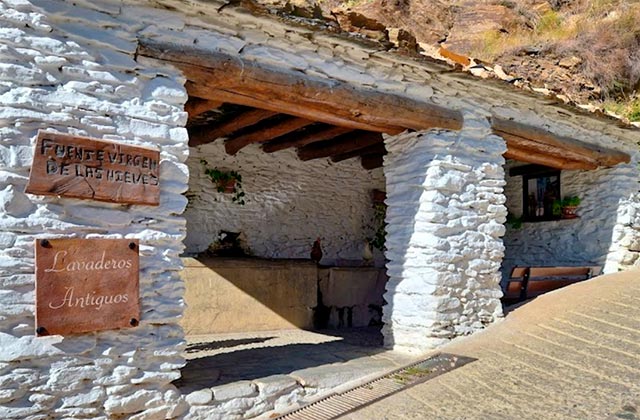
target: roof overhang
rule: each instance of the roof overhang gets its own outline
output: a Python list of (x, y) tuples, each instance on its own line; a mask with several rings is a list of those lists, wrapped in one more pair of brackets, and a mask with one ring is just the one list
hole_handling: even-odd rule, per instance
[(557, 135), (545, 130), (513, 121), (493, 117), (491, 121), (494, 134), (501, 136), (507, 142), (507, 151), (504, 156), (515, 160), (543, 165), (560, 169), (595, 169), (599, 167), (610, 167), (622, 163), (630, 162), (630, 156), (623, 152), (593, 144), (583, 142), (569, 137)]
[(216, 51), (202, 50), (148, 40), (141, 40), (137, 55), (162, 60), (170, 63), (182, 70), (187, 80), (187, 91), (192, 96), (205, 99), (254, 107), (342, 127), (392, 134), (397, 134), (407, 129), (420, 130), (435, 128), (458, 130), (462, 127), (463, 117), (459, 111), (444, 108), (431, 103), (391, 93), (384, 93), (371, 88), (359, 87), (338, 80), (321, 78), (266, 64), (259, 64), (243, 58)]

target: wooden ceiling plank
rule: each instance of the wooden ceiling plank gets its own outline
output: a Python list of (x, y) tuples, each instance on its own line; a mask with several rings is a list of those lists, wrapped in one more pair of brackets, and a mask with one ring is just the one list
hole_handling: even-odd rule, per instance
[(185, 104), (184, 109), (189, 115), (189, 120), (205, 112), (213, 110), (218, 108), (224, 104), (219, 101), (217, 101), (195, 97), (191, 96)]
[(368, 170), (372, 170), (383, 166), (384, 156), (383, 154), (366, 154), (361, 157), (361, 164), (364, 169)]
[(307, 133), (300, 135), (289, 135), (281, 138), (277, 138), (263, 146), (263, 151), (267, 153), (271, 153), (293, 147), (302, 147), (317, 142), (329, 140), (346, 133), (353, 131), (353, 129), (344, 127), (330, 126), (319, 131)]
[(141, 39), (138, 55), (169, 62), (181, 69), (188, 81), (187, 90), (191, 95), (221, 101), (263, 108), (329, 124), (360, 129), (396, 134), (407, 129), (422, 130), (437, 128), (458, 130), (462, 127), (463, 119), (461, 112), (397, 94), (380, 92), (372, 88), (357, 87), (345, 82), (308, 75), (271, 65), (258, 63), (218, 51), (204, 51), (195, 47), (178, 46), (151, 39)]
[(265, 142), (277, 137), (287, 134), (314, 123), (314, 121), (304, 119), (302, 118), (292, 117), (287, 119), (269, 127), (260, 128), (248, 133), (246, 133), (230, 139), (225, 143), (225, 149), (227, 153), (233, 155), (243, 148), (253, 143), (260, 143)]
[(338, 155), (331, 156), (331, 160), (334, 162), (339, 162), (360, 156), (367, 154), (385, 154), (386, 150), (384, 144), (385, 143), (376, 143), (376, 144), (361, 149), (357, 149), (353, 151)]
[(507, 159), (513, 159), (518, 161), (532, 163), (559, 169), (570, 170), (586, 170), (597, 169), (596, 165), (587, 163), (583, 161), (574, 161), (557, 156), (545, 155), (534, 152), (530, 150), (511, 147), (502, 155)]
[(345, 134), (330, 141), (309, 145), (302, 148), (298, 149), (298, 157), (304, 161), (344, 154), (353, 151), (365, 148), (379, 143), (383, 143), (383, 138), (380, 133), (366, 132), (357, 132)]
[(272, 111), (261, 109), (254, 109), (242, 113), (232, 118), (228, 121), (204, 126), (200, 126), (189, 128), (189, 146), (192, 147), (211, 142), (221, 137), (224, 137), (243, 128), (251, 126), (278, 114)]
[(527, 143), (527, 148), (533, 148), (533, 143), (537, 143), (541, 149), (545, 148), (554, 150), (554, 154), (558, 156), (570, 157), (575, 160), (582, 159), (590, 165), (603, 166), (609, 167), (621, 163), (627, 163), (631, 160), (629, 155), (620, 151), (597, 145), (586, 143), (569, 137), (557, 135), (543, 129), (509, 120), (494, 117), (491, 120), (494, 133), (501, 136), (507, 140), (508, 147), (510, 142), (514, 145)]

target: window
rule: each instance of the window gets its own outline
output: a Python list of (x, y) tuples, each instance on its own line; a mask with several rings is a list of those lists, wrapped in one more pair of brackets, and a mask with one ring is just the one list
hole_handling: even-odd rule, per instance
[(514, 168), (510, 171), (510, 176), (523, 175), (523, 221), (539, 221), (561, 219), (561, 212), (559, 205), (561, 197), (560, 180), (560, 170), (540, 165), (527, 165)]

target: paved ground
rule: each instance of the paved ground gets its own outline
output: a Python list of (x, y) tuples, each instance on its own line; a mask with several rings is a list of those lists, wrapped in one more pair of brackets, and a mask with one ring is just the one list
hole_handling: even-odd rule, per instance
[(314, 332), (299, 330), (268, 331), (252, 333), (221, 334), (189, 336), (186, 354), (189, 363), (182, 370), (182, 378), (175, 383), (184, 393), (246, 380), (253, 381), (276, 375), (289, 375), (314, 395), (329, 391), (340, 385), (398, 368), (412, 361), (410, 356), (381, 349), (382, 337), (377, 328), (362, 328)]
[(540, 297), (510, 313), (504, 321), (476, 335), (455, 341), (440, 350), (479, 359), (472, 363), (345, 416), (342, 420), (461, 419), (640, 419), (640, 270), (599, 277)]

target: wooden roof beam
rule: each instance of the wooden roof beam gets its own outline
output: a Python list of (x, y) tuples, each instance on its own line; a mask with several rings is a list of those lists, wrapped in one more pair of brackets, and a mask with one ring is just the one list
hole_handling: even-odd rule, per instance
[(267, 127), (261, 127), (252, 132), (246, 133), (230, 139), (225, 143), (225, 149), (227, 153), (233, 155), (243, 148), (253, 143), (262, 143), (292, 132), (314, 123), (315, 122), (301, 118), (291, 117)]
[(318, 143), (306, 146), (302, 148), (298, 149), (298, 156), (301, 160), (306, 161), (314, 159), (323, 158), (347, 153), (374, 145), (383, 142), (382, 134), (378, 133), (363, 131), (343, 135), (327, 142)]
[(376, 144), (360, 149), (338, 155), (331, 156), (332, 161), (337, 163), (338, 162), (346, 160), (367, 154), (385, 154), (386, 150), (384, 144), (385, 143), (376, 143)]
[(594, 168), (601, 166), (610, 167), (620, 163), (627, 163), (631, 160), (628, 154), (604, 147), (583, 142), (572, 138), (557, 135), (545, 130), (512, 121), (493, 117), (491, 120), (493, 132), (506, 140), (508, 149), (528, 150), (542, 158), (547, 157), (558, 162), (564, 161), (573, 162), (583, 162), (585, 167)]
[(218, 108), (224, 104), (222, 102), (213, 100), (200, 98), (191, 96), (185, 104), (184, 109), (188, 114), (190, 120), (197, 116), (205, 112), (213, 110)]
[(189, 146), (193, 147), (211, 142), (218, 138), (227, 136), (243, 128), (251, 126), (276, 115), (276, 112), (260, 109), (253, 109), (232, 117), (230, 120), (222, 123), (214, 123), (210, 125), (193, 127), (189, 129)]
[(383, 154), (366, 154), (361, 157), (361, 164), (364, 169), (368, 170), (372, 170), (383, 166), (384, 156)]
[(262, 146), (265, 153), (271, 153), (293, 147), (302, 147), (316, 142), (329, 140), (354, 130), (349, 128), (333, 126), (329, 126), (318, 131), (315, 131), (299, 135), (296, 133), (278, 138)]
[(519, 137), (509, 134), (504, 133), (501, 135), (506, 141), (508, 150), (514, 149), (521, 150), (525, 150), (530, 154), (534, 156), (553, 158), (559, 161), (563, 161), (582, 162), (587, 167), (594, 169), (599, 166), (598, 162), (593, 158), (560, 148), (561, 147), (552, 146), (531, 140)]
[(502, 155), (507, 159), (513, 159), (518, 161), (539, 164), (558, 169), (573, 170), (587, 170), (596, 169), (598, 166), (582, 161), (576, 161), (567, 159), (560, 156), (556, 156), (541, 154), (531, 150), (521, 149), (514, 147), (509, 147), (507, 151)]
[(447, 109), (434, 104), (391, 93), (384, 93), (371, 88), (357, 87), (345, 82), (308, 75), (288, 69), (254, 62), (235, 55), (160, 42), (156, 40), (141, 39), (137, 55), (168, 62), (181, 69), (188, 81), (186, 85), (189, 94), (197, 97), (255, 107), (293, 115), (303, 118), (349, 128), (397, 134), (407, 129), (422, 130), (437, 128), (458, 130), (462, 127), (463, 117), (459, 111)]

